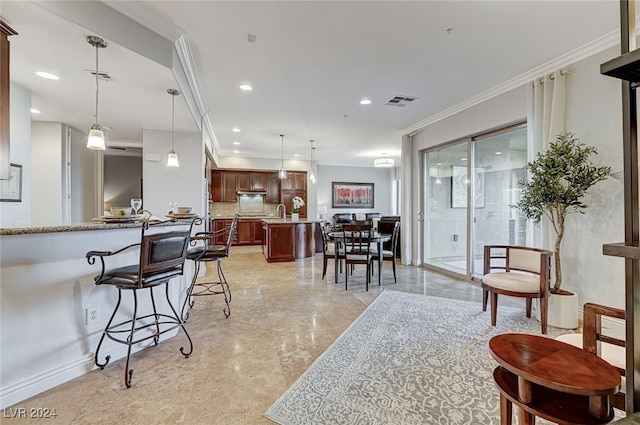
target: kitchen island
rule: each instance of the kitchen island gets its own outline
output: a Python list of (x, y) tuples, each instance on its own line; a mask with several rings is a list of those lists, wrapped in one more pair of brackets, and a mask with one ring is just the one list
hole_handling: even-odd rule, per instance
[(267, 262), (288, 262), (310, 257), (322, 251), (322, 244), (321, 223), (324, 221), (319, 219), (314, 220), (304, 219), (297, 221), (293, 221), (289, 218), (285, 219), (265, 218), (261, 220), (264, 231), (264, 238), (263, 251)]

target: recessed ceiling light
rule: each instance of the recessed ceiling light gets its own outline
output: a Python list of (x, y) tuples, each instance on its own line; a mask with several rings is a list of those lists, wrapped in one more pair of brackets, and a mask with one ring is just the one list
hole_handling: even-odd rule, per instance
[(441, 162), (437, 162), (436, 164), (437, 166), (441, 166), (443, 164)]
[(367, 105), (371, 104), (371, 100), (367, 99), (362, 99), (360, 102), (361, 105)]
[(241, 152), (238, 150), (233, 150), (234, 155), (235, 154), (239, 154)]
[(35, 108), (31, 108), (30, 111), (33, 114), (40, 114), (41, 112), (40, 110)]
[(467, 159), (468, 158), (465, 157), (461, 158), (461, 161), (467, 161)]
[(239, 88), (243, 91), (250, 91), (252, 90), (252, 86), (251, 86), (247, 84), (242, 84)]
[(36, 74), (37, 75), (41, 77), (41, 78), (53, 80), (57, 80), (60, 78), (56, 75), (48, 72), (42, 71), (37, 71)]
[(238, 141), (233, 141), (233, 145), (240, 145), (240, 142)]
[(493, 154), (497, 155), (502, 155), (502, 152), (500, 151), (498, 151)]
[(240, 132), (241, 130), (239, 128), (235, 127), (231, 129), (233, 130), (231, 131), (236, 132)]
[(299, 157), (300, 155), (296, 153), (297, 154), (292, 155), (295, 157)]

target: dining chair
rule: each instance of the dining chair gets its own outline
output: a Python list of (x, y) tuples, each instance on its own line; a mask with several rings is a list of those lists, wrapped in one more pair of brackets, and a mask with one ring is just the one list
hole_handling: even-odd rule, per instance
[[(102, 334), (95, 352), (94, 359), (96, 366), (103, 370), (112, 357), (107, 355), (104, 362), (99, 361), (100, 350), (106, 337), (118, 343), (128, 345), (124, 373), (125, 387), (130, 388), (134, 369), (128, 369), (133, 346), (147, 340), (152, 339), (154, 345), (158, 345), (160, 335), (178, 328), (182, 329), (190, 344), (188, 352), (182, 346), (178, 349), (186, 359), (193, 353), (193, 344), (182, 319), (171, 302), (169, 294), (169, 281), (174, 278), (183, 274), (192, 227), (197, 222), (202, 222), (197, 217), (191, 223), (188, 230), (182, 230), (147, 234), (151, 225), (147, 219), (143, 222), (141, 241), (124, 247), (115, 251), (90, 251), (85, 254), (90, 266), (99, 258), (101, 265), (101, 273), (94, 278), (95, 285), (111, 285), (118, 289), (118, 298), (112, 314)], [(112, 257), (134, 248), (140, 249), (138, 264), (114, 268), (106, 268), (106, 260), (116, 262)], [(138, 315), (138, 290), (148, 290), (153, 313)], [(162, 313), (158, 311), (153, 289), (160, 285), (165, 285), (165, 295), (169, 310)], [(128, 291), (132, 294), (133, 304), (130, 308), (121, 308), (122, 295), (123, 291)], [(120, 309), (120, 315), (131, 314), (131, 318), (114, 324), (114, 320)]]
[[(400, 230), (400, 222), (395, 222), (394, 227), (392, 232), (391, 245), (390, 250), (383, 250), (379, 253), (377, 249), (372, 250), (372, 260), (380, 262), (381, 261), (391, 261), (393, 270), (394, 282), (397, 283), (396, 268), (396, 252), (399, 232)], [(372, 268), (372, 273), (373, 273), (375, 268)]]
[[(339, 268), (341, 274), (342, 272), (342, 265), (344, 257), (340, 251), (336, 249), (336, 244), (339, 243), (334, 240), (330, 240), (329, 234), (332, 229), (332, 225), (328, 223), (324, 223), (321, 228), (323, 241), (323, 266), (322, 279), (325, 278), (328, 265), (328, 260), (332, 258), (335, 262), (336, 256), (338, 263), (336, 269)], [(338, 279), (335, 279), (336, 284)]]
[(530, 247), (507, 245), (484, 245), (484, 273), (481, 285), (483, 291), (482, 310), (486, 312), (489, 295), (491, 295), (491, 324), (495, 327), (497, 318), (497, 302), (499, 294), (516, 297), (526, 298), (526, 316), (531, 318), (532, 299), (539, 298), (541, 330), (544, 335), (547, 331), (547, 321), (548, 299), (550, 279), (550, 268), (552, 252), (546, 250)]
[(612, 334), (602, 327), (602, 318), (606, 317), (610, 319), (621, 321), (625, 321), (625, 311), (622, 309), (591, 303), (586, 303), (583, 307), (583, 320), (582, 333), (572, 333), (561, 335), (554, 339), (582, 348), (599, 356), (617, 369), (623, 378), (620, 391), (609, 398), (611, 405), (621, 410), (625, 411), (625, 385), (626, 363), (625, 340), (612, 335)]
[[(190, 309), (194, 304), (194, 297), (212, 295), (223, 295), (226, 306), (222, 311), (227, 319), (230, 315), (231, 291), (228, 283), (222, 269), (222, 260), (229, 256), (231, 247), (237, 230), (238, 222), (240, 217), (237, 213), (229, 226), (212, 232), (199, 232), (194, 235), (191, 242), (192, 247), (188, 249), (187, 259), (192, 260), (195, 266), (191, 285), (183, 305), (182, 314), (184, 321), (188, 319)], [(217, 279), (197, 281), (198, 276), (202, 263), (206, 263), (216, 261)], [(215, 240), (220, 240), (221, 236), (227, 242), (223, 245), (215, 244)]]
[(348, 290), (348, 275), (353, 272), (354, 265), (366, 265), (365, 282), (367, 292), (369, 287), (371, 269), (373, 264), (371, 252), (371, 234), (372, 228), (370, 223), (357, 223), (355, 224), (345, 224), (342, 226), (343, 240), (338, 249), (342, 250), (341, 255), (344, 255), (345, 269), (345, 290)]

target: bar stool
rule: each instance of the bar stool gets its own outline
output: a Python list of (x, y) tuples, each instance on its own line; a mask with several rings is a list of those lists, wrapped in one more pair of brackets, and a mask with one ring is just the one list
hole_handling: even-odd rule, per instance
[[(194, 304), (194, 297), (199, 296), (215, 295), (222, 294), (227, 307), (222, 310), (227, 319), (230, 315), (231, 292), (227, 281), (224, 275), (221, 264), (223, 259), (228, 257), (231, 245), (234, 239), (237, 228), (237, 223), (240, 217), (237, 213), (233, 218), (231, 225), (214, 232), (198, 232), (192, 238), (192, 246), (198, 241), (203, 241), (202, 245), (197, 246), (188, 249), (187, 259), (194, 261), (194, 272), (192, 282), (183, 305), (182, 314), (183, 320), (187, 320), (189, 316), (189, 310)], [(205, 282), (201, 281), (196, 283), (202, 262), (216, 261), (218, 280)], [(215, 244), (216, 240), (224, 239), (226, 235), (226, 245)]]
[[(148, 219), (143, 222), (141, 242), (129, 245), (116, 251), (89, 251), (86, 255), (89, 264), (93, 265), (99, 257), (102, 266), (100, 274), (94, 278), (95, 285), (114, 285), (118, 291), (118, 299), (116, 305), (97, 346), (94, 358), (96, 366), (103, 370), (112, 357), (107, 355), (104, 362), (99, 362), (99, 353), (106, 336), (114, 341), (128, 346), (125, 367), (125, 387), (130, 388), (134, 369), (129, 369), (129, 364), (132, 346), (152, 338), (154, 345), (158, 344), (160, 335), (180, 327), (186, 335), (190, 346), (186, 353), (183, 347), (178, 348), (184, 357), (188, 358), (193, 350), (193, 344), (184, 324), (170, 300), (168, 282), (173, 278), (183, 274), (191, 232), (196, 219), (191, 222), (188, 230), (173, 231), (160, 233), (146, 234), (150, 226)], [(141, 250), (138, 264), (111, 269), (105, 268), (105, 258), (119, 254), (137, 246)], [(131, 318), (115, 324), (113, 323), (122, 301), (122, 291), (131, 291), (133, 298), (133, 312)], [(138, 290), (148, 289), (154, 313), (138, 316)], [(165, 284), (166, 301), (170, 309), (168, 313), (158, 313), (153, 288)]]

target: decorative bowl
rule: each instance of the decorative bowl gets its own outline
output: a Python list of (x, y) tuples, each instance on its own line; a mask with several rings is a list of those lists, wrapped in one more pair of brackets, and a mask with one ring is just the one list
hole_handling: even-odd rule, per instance
[(181, 214), (187, 214), (191, 213), (192, 209), (192, 207), (179, 207), (181, 206), (177, 207), (177, 212)]
[(110, 211), (113, 216), (124, 216), (131, 215), (132, 213), (132, 208), (130, 207), (112, 207), (111, 206)]

